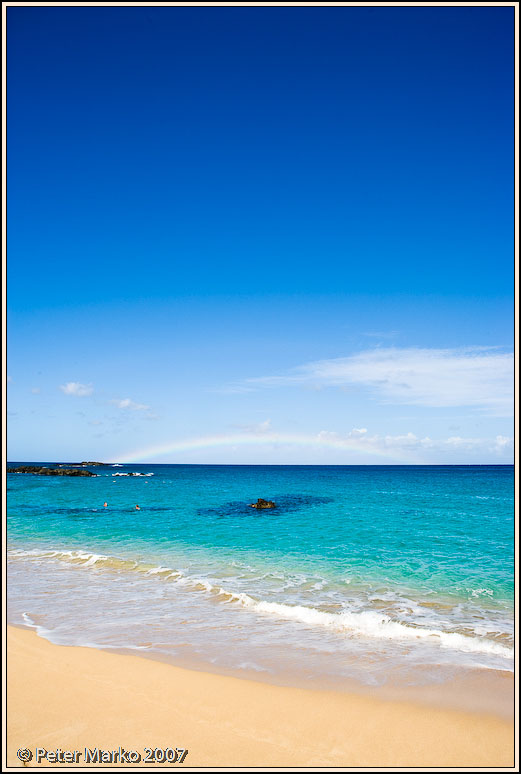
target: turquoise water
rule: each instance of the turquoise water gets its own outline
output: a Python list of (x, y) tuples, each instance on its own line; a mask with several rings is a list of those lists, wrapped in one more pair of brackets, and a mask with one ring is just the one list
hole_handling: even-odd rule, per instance
[[(229, 466), (127, 465), (91, 468), (96, 478), (43, 477), (20, 474), (8, 475), (8, 614), (10, 622), (32, 626), (54, 642), (137, 649), (182, 663), (196, 661), (224, 669), (245, 669), (272, 674), (283, 671), (311, 677), (354, 678), (370, 684), (386, 682), (390, 664), (409, 681), (417, 666), (432, 681), (461, 667), (513, 669), (514, 543), (514, 471), (512, 466)], [(275, 510), (257, 511), (248, 506), (260, 496), (277, 502)]]

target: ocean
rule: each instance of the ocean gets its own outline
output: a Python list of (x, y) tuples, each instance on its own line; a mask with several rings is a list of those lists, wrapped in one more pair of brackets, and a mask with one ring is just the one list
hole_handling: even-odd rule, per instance
[[(365, 685), (440, 683), (465, 669), (513, 671), (514, 648), (514, 466), (242, 466), (133, 464), (90, 467), (97, 477), (47, 477), (13, 473), (7, 479), (8, 623), (30, 627), (54, 643), (131, 651), (186, 666), (271, 679), (317, 680), (334, 685), (353, 680)], [(260, 497), (276, 501), (274, 510), (255, 510), (249, 506)]]

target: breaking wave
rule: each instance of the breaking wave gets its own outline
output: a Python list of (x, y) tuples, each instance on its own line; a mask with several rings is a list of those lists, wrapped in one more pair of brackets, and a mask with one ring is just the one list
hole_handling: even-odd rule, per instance
[(514, 654), (513, 648), (487, 638), (416, 625), (413, 621), (406, 623), (394, 620), (384, 612), (372, 610), (354, 612), (343, 610), (334, 613), (303, 605), (294, 605), (258, 599), (247, 593), (228, 590), (206, 578), (199, 578), (167, 566), (150, 564), (136, 560), (78, 550), (32, 550), (10, 549), (7, 557), (12, 560), (25, 560), (39, 562), (63, 562), (67, 565), (91, 570), (139, 573), (142, 578), (149, 577), (168, 582), (175, 582), (180, 588), (207, 594), (220, 603), (241, 609), (246, 608), (260, 616), (274, 617), (283, 620), (296, 622), (311, 627), (322, 627), (352, 637), (402, 641), (403, 642), (424, 641), (445, 649), (462, 652), (488, 654), (512, 660)]

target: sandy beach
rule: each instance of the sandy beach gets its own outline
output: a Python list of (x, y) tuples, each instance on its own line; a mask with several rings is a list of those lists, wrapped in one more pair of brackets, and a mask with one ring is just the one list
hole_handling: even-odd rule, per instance
[[(134, 750), (145, 756), (145, 748), (175, 748), (189, 750), (183, 762), (184, 767), (237, 766), (481, 766), (504, 767), (514, 765), (514, 725), (503, 718), (337, 692), (282, 687), (219, 675), (187, 670), (147, 659), (84, 648), (53, 645), (30, 631), (7, 627), (7, 766), (21, 766), (16, 754), (18, 749), (57, 751), (79, 751), (78, 765), (85, 765), (84, 750)], [(56, 765), (43, 757), (38, 765)]]

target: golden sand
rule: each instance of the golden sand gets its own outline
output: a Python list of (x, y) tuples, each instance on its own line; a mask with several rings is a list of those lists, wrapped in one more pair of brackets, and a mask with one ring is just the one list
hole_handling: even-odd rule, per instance
[(236, 766), (327, 766), (504, 767), (514, 765), (514, 724), (498, 717), (330, 691), (283, 687), (225, 676), (187, 670), (147, 659), (86, 648), (53, 645), (29, 631), (8, 627), (7, 674), (7, 766), (21, 766), (15, 752), (20, 748), (71, 751), (80, 751), (79, 765), (84, 765), (84, 749), (138, 751), (143, 757), (145, 748), (174, 748), (189, 749), (183, 767)]

